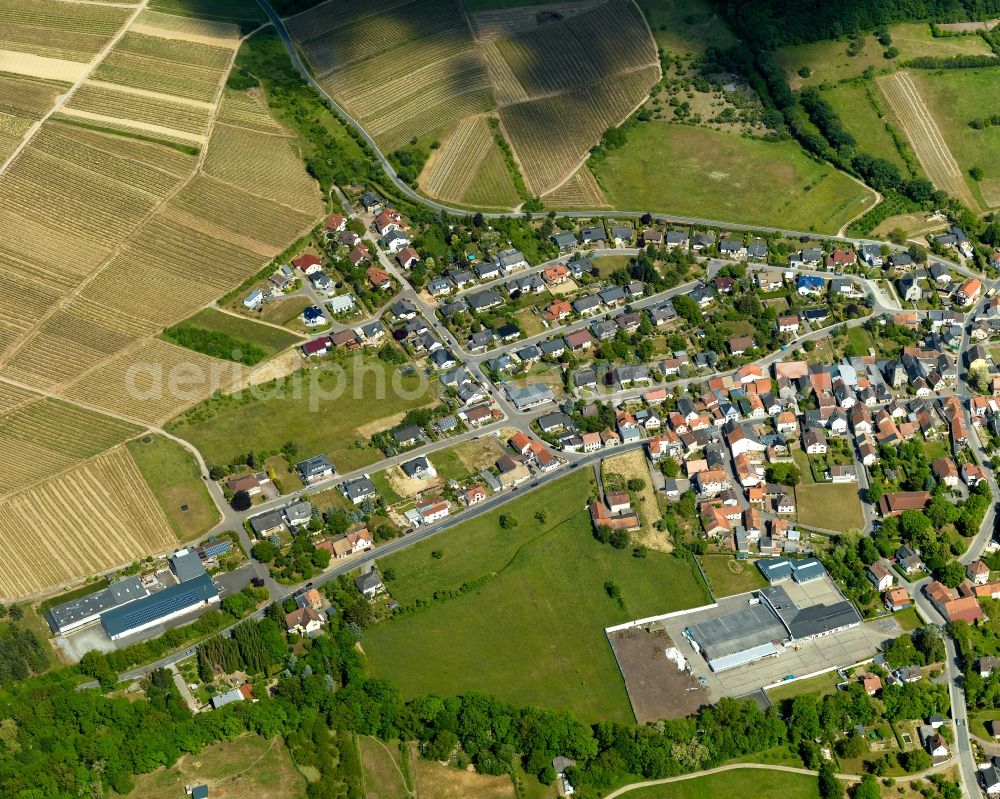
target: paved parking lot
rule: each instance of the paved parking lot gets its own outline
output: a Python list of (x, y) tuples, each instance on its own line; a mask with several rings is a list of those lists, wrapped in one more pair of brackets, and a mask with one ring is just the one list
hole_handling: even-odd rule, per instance
[[(663, 626), (688, 660), (696, 678), (705, 678), (710, 699), (714, 702), (724, 696), (742, 696), (765, 686), (782, 681), (788, 675), (803, 676), (837, 667), (843, 667), (873, 657), (883, 641), (898, 636), (902, 631), (894, 620), (888, 619), (865, 623), (858, 627), (805, 641), (795, 641), (782, 648), (778, 656), (718, 673), (712, 672), (704, 658), (683, 635), (683, 630), (691, 625), (711, 620), (746, 608), (751, 595), (745, 594), (719, 600), (719, 607), (665, 620)], [(819, 603), (832, 604), (843, 599), (829, 577), (800, 585), (789, 580), (781, 584), (789, 596), (800, 606)]]

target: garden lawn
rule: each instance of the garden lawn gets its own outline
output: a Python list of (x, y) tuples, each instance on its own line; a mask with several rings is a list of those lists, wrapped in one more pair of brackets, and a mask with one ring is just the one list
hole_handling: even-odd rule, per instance
[(612, 255), (610, 256), (602, 256), (593, 260), (594, 265), (598, 270), (601, 277), (606, 278), (619, 269), (627, 268), (633, 256), (625, 255)]
[(178, 443), (160, 436), (149, 435), (126, 443), (128, 450), (161, 507), (170, 525), (179, 541), (187, 541), (207, 531), (220, 520), (220, 514), (210, 496), (194, 457)]
[(773, 704), (777, 705), (784, 700), (807, 694), (825, 695), (834, 693), (837, 689), (836, 687), (840, 680), (836, 671), (829, 671), (816, 676), (798, 680), (789, 681), (767, 691), (768, 696)]
[(857, 350), (859, 356), (866, 356), (870, 348), (875, 350), (876, 346), (874, 340), (869, 332), (859, 325), (858, 327), (853, 327), (848, 330), (848, 340)]
[(340, 472), (348, 472), (383, 458), (381, 451), (365, 443), (356, 448), (358, 427), (426, 404), (433, 398), (431, 386), (417, 374), (401, 376), (394, 381), (389, 367), (379, 362), (358, 362), (358, 369), (349, 361), (344, 369), (310, 369), (290, 376), (278, 384), (285, 387), (211, 398), (168, 423), (169, 431), (193, 443), (211, 464), (229, 464), (240, 454), (250, 451), (278, 451), (287, 440), (298, 443), (302, 459), (326, 453)]
[(724, 597), (744, 593), (768, 586), (768, 584), (753, 561), (745, 560), (738, 560), (729, 555), (705, 555), (700, 560), (701, 566), (716, 597)]
[(943, 438), (924, 440), (924, 449), (927, 460), (931, 462), (941, 457), (952, 458), (952, 453), (949, 441)]
[(801, 485), (795, 488), (799, 524), (840, 531), (863, 528), (863, 512), (856, 482), (836, 484), (818, 484), (811, 486)]
[(302, 339), (289, 331), (223, 312), (213, 308), (205, 308), (179, 324), (228, 334), (235, 339), (255, 345), (263, 349), (270, 356), (301, 342)]
[[(929, 108), (951, 152), (962, 171), (974, 195), (988, 208), (1000, 207), (1000, 128), (994, 126), (979, 131), (969, 127), (969, 121), (992, 115), (1000, 105), (1000, 76), (995, 69), (953, 70), (929, 72), (914, 70), (910, 74), (921, 96)], [(985, 178), (977, 183), (969, 177), (968, 170), (974, 166), (981, 167)]]
[(741, 795), (758, 799), (819, 799), (818, 781), (815, 776), (802, 774), (756, 769), (745, 769), (694, 777), (653, 787), (642, 788), (628, 793), (629, 799), (714, 799), (737, 792)]
[(790, 141), (770, 142), (696, 127), (649, 121), (629, 130), (627, 143), (593, 166), (593, 170), (613, 207), (646, 210), (793, 229), (835, 233), (852, 218), (872, 206), (874, 195), (845, 175), (824, 164), (810, 160), (796, 143)]
[[(620, 674), (603, 630), (612, 624), (705, 603), (708, 596), (692, 564), (653, 550), (643, 559), (595, 541), (585, 503), (594, 488), (589, 473), (577, 473), (504, 506), (503, 511), (519, 520), (517, 527), (505, 531), (498, 526), (499, 511), (486, 514), (382, 561), (381, 568), (395, 573), (387, 585), (392, 596), (406, 606), (418, 598), (430, 600), (436, 590), (458, 589), (463, 583), (494, 574), (484, 586), (369, 629), (362, 642), (374, 675), (391, 680), (408, 697), (429, 693), (447, 695), (472, 690), (488, 692), (508, 701), (554, 709), (570, 709), (585, 722), (606, 719), (628, 722), (634, 720)], [(626, 608), (622, 609), (604, 590), (605, 580), (617, 582)], [(544, 524), (534, 518), (540, 509), (548, 513)]]
[(846, 129), (857, 141), (857, 151), (888, 160), (896, 164), (904, 175), (908, 172), (906, 165), (899, 153), (890, 134), (886, 129), (886, 123), (873, 103), (871, 97), (880, 97), (878, 90), (870, 80), (869, 82), (841, 84), (822, 91), (822, 97), (827, 100), (842, 121)]

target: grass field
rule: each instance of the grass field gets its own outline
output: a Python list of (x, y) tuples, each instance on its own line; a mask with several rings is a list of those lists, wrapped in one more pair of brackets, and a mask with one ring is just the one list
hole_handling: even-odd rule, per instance
[(748, 592), (769, 585), (753, 562), (744, 560), (738, 560), (728, 555), (705, 555), (700, 560), (701, 566), (716, 597), (723, 597)]
[(128, 450), (158, 502), (179, 541), (188, 541), (210, 529), (219, 519), (219, 514), (202, 479), (195, 458), (177, 443), (161, 436), (145, 436), (127, 443)]
[[(983, 110), (997, 107), (1000, 103), (1000, 82), (990, 69), (929, 72), (910, 72), (911, 78), (929, 109), (973, 194), (988, 208), (1000, 206), (1000, 128), (993, 127), (982, 130), (969, 128), (968, 121), (990, 115)], [(968, 169), (977, 165), (984, 171), (984, 179), (977, 183), (968, 178)]]
[(411, 794), (405, 778), (401, 761), (403, 757), (408, 757), (408, 748), (404, 754), (397, 742), (384, 743), (374, 738), (366, 736), (358, 736), (357, 740), (364, 776), (364, 783), (368, 799), (407, 799)]
[(829, 671), (819, 675), (805, 679), (790, 681), (772, 689), (767, 692), (773, 704), (778, 704), (783, 701), (800, 695), (809, 694), (825, 695), (835, 693), (837, 684), (841, 681), (836, 671)]
[(858, 141), (857, 150), (877, 157), (884, 158), (896, 164), (905, 175), (907, 168), (885, 126), (886, 122), (873, 102), (872, 97), (878, 97), (878, 89), (870, 82), (841, 84), (822, 91), (822, 95), (830, 104), (843, 122), (845, 129)]
[[(344, 371), (310, 370), (301, 375), (301, 390), (294, 390), (298, 376), (287, 377), (284, 390), (265, 391), (256, 397), (247, 392), (239, 398), (230, 395), (208, 400), (169, 423), (169, 431), (195, 444), (210, 463), (229, 463), (237, 455), (248, 450), (278, 450), (289, 439), (298, 443), (305, 458), (325, 452), (340, 471), (349, 471), (377, 461), (383, 455), (369, 446), (355, 447), (358, 427), (429, 402), (433, 389), (414, 375), (400, 377), (401, 392), (414, 392), (408, 396), (393, 391), (392, 374), (379, 363), (367, 363), (358, 375), (350, 363)], [(381, 380), (385, 390), (383, 396), (379, 390)]]
[(858, 496), (858, 487), (856, 483), (844, 483), (842, 484), (818, 484), (813, 486), (799, 485), (795, 490), (798, 513), (798, 521), (803, 525), (843, 531), (851, 529), (861, 529), (863, 525), (863, 516), (861, 502)]
[(173, 799), (184, 794), (185, 785), (208, 784), (213, 799), (242, 799), (251, 795), (257, 799), (283, 799), (287, 797), (304, 795), (306, 782), (295, 766), (285, 744), (279, 735), (270, 741), (255, 735), (244, 735), (234, 740), (211, 745), (197, 754), (183, 756), (171, 768), (163, 768), (136, 778), (136, 787), (127, 795), (128, 799)]
[(816, 776), (755, 769), (747, 769), (702, 776), (657, 786), (639, 789), (628, 793), (629, 799), (711, 799), (731, 793), (735, 785), (741, 794), (756, 799), (820, 799)]
[[(848, 54), (849, 41), (845, 40), (828, 40), (780, 48), (775, 54), (776, 62), (786, 70), (793, 88), (859, 77), (869, 66), (877, 73), (894, 70), (904, 61), (919, 56), (935, 56), (946, 57), (962, 54), (987, 55), (991, 52), (979, 36), (944, 38), (933, 39), (927, 24), (915, 23), (897, 25), (890, 28), (892, 43), (901, 53), (891, 61), (883, 57), (884, 48), (870, 35), (865, 36), (862, 51), (853, 57)], [(805, 65), (812, 71), (806, 79), (798, 75), (798, 70)]]
[(411, 743), (411, 757), (416, 785), (414, 795), (424, 799), (461, 799), (465, 797), (477, 797), (477, 799), (515, 799), (516, 794), (509, 775), (491, 776), (447, 766), (418, 757)]
[(737, 41), (722, 18), (715, 14), (707, 0), (639, 0), (639, 5), (644, 13), (658, 47), (676, 54), (699, 54), (709, 47), (724, 49), (735, 45)]
[(500, 456), (508, 451), (498, 439), (492, 436), (487, 436), (476, 440), (471, 440), (457, 444), (452, 447), (434, 453), (430, 458), (438, 473), (444, 479), (461, 481), (485, 468), (492, 466)]
[(830, 167), (810, 160), (795, 143), (754, 140), (701, 128), (650, 122), (630, 131), (626, 145), (610, 153), (603, 161), (592, 167), (610, 202), (616, 208), (643, 209), (715, 219), (737, 219), (752, 224), (779, 225), (788, 228), (834, 232), (873, 202), (872, 193)]
[[(503, 507), (520, 521), (517, 528), (500, 531), (497, 512), (486, 514), (382, 562), (397, 575), (388, 585), (391, 594), (403, 604), (430, 597), (438, 589), (454, 589), (485, 574), (496, 574), (484, 587), (368, 630), (362, 643), (375, 674), (391, 679), (408, 696), (431, 692), (445, 695), (478, 689), (518, 703), (572, 709), (582, 719), (632, 720), (629, 702), (602, 628), (621, 621), (705, 602), (705, 591), (687, 563), (655, 551), (643, 560), (595, 541), (584, 502), (594, 487), (588, 474), (575, 474)], [(609, 598), (602, 587), (609, 578), (621, 585), (625, 610)], [(548, 514), (544, 525), (533, 517), (541, 508)], [(430, 557), (433, 550), (441, 550), (441, 559)]]
[(870, 348), (876, 348), (874, 340), (869, 332), (862, 327), (858, 326), (849, 329), (848, 334), (848, 340), (857, 350), (859, 355), (867, 355)]
[(269, 356), (275, 354), (301, 342), (301, 338), (290, 332), (268, 325), (259, 323), (211, 308), (206, 308), (180, 323), (206, 330), (226, 333), (235, 339), (255, 345), (266, 351)]
[(612, 256), (602, 256), (593, 260), (593, 264), (598, 270), (602, 278), (606, 278), (614, 272), (620, 269), (626, 268), (631, 260), (633, 256), (625, 255), (614, 255)]

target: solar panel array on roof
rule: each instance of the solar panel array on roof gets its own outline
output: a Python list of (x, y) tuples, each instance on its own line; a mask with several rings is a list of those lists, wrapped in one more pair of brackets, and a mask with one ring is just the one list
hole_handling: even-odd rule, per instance
[(199, 577), (186, 581), (125, 605), (111, 609), (102, 614), (101, 620), (105, 630), (112, 638), (119, 637), (130, 631), (146, 627), (174, 613), (196, 606), (218, 597), (218, 591), (210, 576), (203, 572)]
[(103, 589), (56, 606), (48, 611), (49, 622), (55, 632), (62, 632), (96, 619), (99, 614), (111, 608), (139, 599), (149, 593), (142, 584), (138, 576), (130, 576), (111, 584)]

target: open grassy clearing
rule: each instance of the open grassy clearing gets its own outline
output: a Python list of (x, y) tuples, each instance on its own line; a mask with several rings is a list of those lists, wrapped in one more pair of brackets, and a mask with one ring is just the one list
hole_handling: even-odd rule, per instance
[[(391, 374), (380, 362), (366, 364), (362, 374), (354, 375), (350, 363), (346, 371), (310, 370), (303, 375), (301, 391), (293, 392), (295, 375), (283, 382), (286, 389), (262, 390), (260, 398), (247, 393), (240, 398), (226, 396), (210, 399), (169, 424), (169, 431), (195, 444), (210, 463), (230, 463), (237, 454), (249, 450), (278, 449), (288, 440), (298, 442), (304, 457), (325, 452), (341, 471), (349, 471), (373, 463), (382, 457), (380, 452), (367, 446), (356, 447), (357, 427), (426, 403), (432, 396), (432, 390), (415, 375), (401, 378), (401, 394), (393, 390)], [(378, 387), (384, 379), (384, 394)]]
[(952, 154), (934, 117), (921, 94), (918, 85), (914, 83), (914, 73), (902, 71), (878, 80), (878, 85), (891, 110), (910, 143), (925, 174), (937, 188), (947, 192), (972, 208), (977, 207), (977, 201), (972, 194), (963, 172)]
[(157, 501), (179, 541), (189, 541), (207, 531), (219, 521), (219, 514), (207, 490), (194, 457), (179, 444), (161, 436), (149, 435), (127, 443), (128, 450)]
[[(775, 60), (787, 73), (793, 88), (859, 77), (869, 66), (878, 73), (896, 70), (901, 62), (920, 56), (950, 57), (956, 55), (990, 55), (989, 49), (979, 36), (933, 38), (926, 23), (908, 23), (890, 27), (891, 44), (901, 52), (894, 60), (886, 59), (883, 54), (886, 48), (879, 44), (872, 35), (863, 36), (863, 49), (855, 56), (848, 55), (849, 42), (846, 38), (841, 40), (826, 40), (781, 48), (775, 52)], [(797, 72), (803, 67), (808, 67), (812, 73), (804, 79)]]
[(653, 787), (642, 788), (627, 794), (630, 799), (709, 799), (729, 793), (737, 785), (741, 794), (759, 799), (819, 799), (818, 783), (815, 776), (809, 775), (754, 769), (747, 769), (703, 776)]
[(184, 324), (207, 330), (225, 333), (238, 340), (248, 342), (264, 349), (269, 356), (275, 354), (301, 342), (299, 337), (289, 332), (270, 325), (262, 324), (226, 313), (213, 308), (208, 308), (200, 311), (182, 322)]
[(173, 799), (184, 794), (185, 785), (208, 784), (212, 798), (241, 799), (251, 796), (261, 799), (283, 799), (287, 797), (305, 795), (306, 780), (298, 770), (280, 736), (270, 740), (254, 735), (244, 735), (231, 741), (210, 745), (199, 753), (182, 756), (173, 766), (137, 777), (133, 791), (126, 795), (128, 799)]
[(735, 45), (738, 41), (721, 17), (714, 12), (707, 0), (639, 0), (639, 5), (645, 15), (657, 46), (669, 52), (677, 54), (699, 54), (709, 47), (724, 49)]
[(133, 13), (131, 8), (78, 3), (66, 3), (55, 0), (0, 0), (0, 50), (11, 50), (53, 58), (84, 62), (90, 61)]
[[(494, 511), (385, 560), (382, 567), (396, 572), (388, 590), (403, 604), (432, 596), (435, 590), (454, 589), (485, 574), (496, 574), (486, 585), (465, 595), (369, 629), (362, 644), (376, 674), (393, 680), (408, 695), (484, 690), (511, 701), (553, 708), (570, 708), (582, 719), (608, 718), (625, 721), (633, 718), (623, 684), (602, 628), (627, 619), (664, 612), (704, 602), (705, 592), (690, 564), (656, 551), (643, 560), (595, 541), (584, 502), (594, 487), (589, 473), (577, 473), (503, 507), (520, 521), (517, 527), (503, 532)], [(604, 581), (611, 579), (620, 584), (626, 609), (621, 608), (604, 592)], [(548, 516), (543, 524), (535, 520), (535, 513), (543, 508)], [(445, 631), (463, 629), (460, 640)], [(432, 550), (441, 550), (441, 559), (431, 557)]]
[(423, 799), (460, 799), (473, 796), (479, 799), (514, 799), (516, 795), (512, 781), (508, 775), (491, 776), (441, 765), (437, 762), (419, 758), (411, 745), (411, 759), (416, 785), (416, 795)]
[(777, 705), (785, 700), (806, 694), (814, 694), (821, 695), (832, 694), (837, 690), (836, 686), (841, 680), (835, 671), (827, 671), (822, 674), (799, 680), (789, 681), (767, 691), (767, 693), (773, 704)]
[(469, 476), (493, 465), (497, 459), (509, 451), (498, 439), (492, 436), (485, 436), (477, 440), (470, 440), (457, 444), (452, 447), (436, 452), (430, 457), (438, 473), (445, 479), (463, 480)]
[(611, 153), (592, 169), (615, 208), (642, 209), (702, 217), (826, 232), (833, 232), (874, 202), (872, 193), (829, 166), (810, 160), (794, 142), (767, 142), (695, 127), (649, 122), (630, 131), (627, 144)]
[(861, 326), (848, 329), (848, 339), (850, 343), (854, 345), (859, 355), (867, 355), (870, 349), (875, 349), (875, 342), (871, 334)]
[[(1000, 206), (1000, 128), (992, 127), (974, 131), (968, 124), (971, 120), (988, 116), (1000, 103), (1000, 84), (994, 71), (983, 69), (930, 72), (911, 71), (910, 77), (927, 106), (960, 170), (963, 178), (984, 207), (991, 208)], [(968, 170), (975, 165), (984, 171), (984, 179), (977, 184), (968, 177)]]
[(795, 490), (799, 522), (804, 525), (842, 531), (863, 528), (862, 506), (858, 494), (859, 489), (856, 483), (831, 484), (799, 485)]
[(656, 524), (660, 519), (660, 512), (655, 491), (652, 485), (646, 457), (642, 450), (636, 449), (602, 460), (602, 479), (606, 481), (609, 474), (621, 475), (626, 483), (632, 479), (640, 479), (644, 485), (641, 491), (629, 491), (632, 502), (632, 509), (638, 514), (641, 524), (641, 529), (633, 534), (632, 539), (635, 544), (642, 545), (663, 552), (672, 552), (673, 545), (670, 535), (657, 529)]
[(723, 597), (747, 592), (768, 586), (768, 582), (763, 577), (753, 561), (738, 560), (729, 555), (706, 555), (700, 558), (700, 563), (715, 597)]
[(383, 743), (377, 739), (367, 736), (358, 736), (357, 741), (362, 766), (364, 773), (364, 784), (368, 799), (408, 799), (411, 795), (405, 780), (401, 759), (404, 755), (398, 742)]
[(821, 94), (830, 104), (843, 122), (845, 128), (858, 142), (858, 151), (889, 160), (897, 165), (905, 175), (906, 165), (885, 126), (886, 121), (873, 103), (872, 96), (878, 97), (878, 90), (871, 81), (863, 83), (844, 83), (825, 90)]
[(37, 486), (9, 497), (0, 503), (0, 536), (10, 557), (0, 560), (0, 595), (8, 598), (30, 594), (52, 586), (61, 585), (171, 547), (177, 540), (157, 501), (144, 482), (141, 473), (124, 447), (118, 447)]

